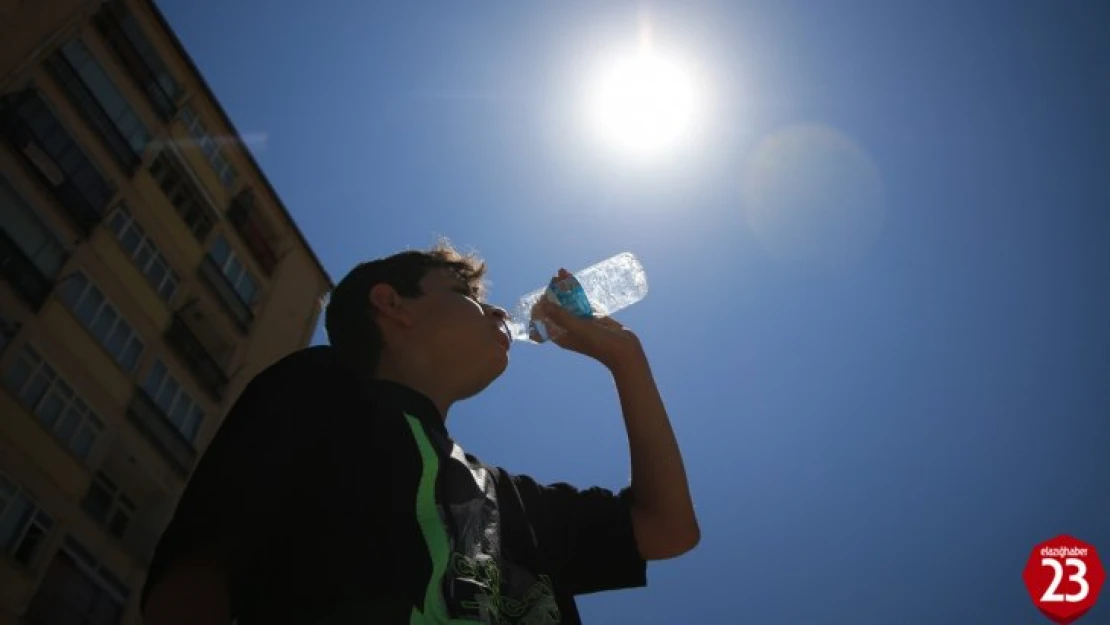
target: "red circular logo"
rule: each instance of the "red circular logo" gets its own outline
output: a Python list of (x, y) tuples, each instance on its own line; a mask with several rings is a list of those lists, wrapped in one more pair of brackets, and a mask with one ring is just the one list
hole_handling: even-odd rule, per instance
[(1046, 617), (1059, 625), (1068, 625), (1083, 616), (1095, 605), (1106, 576), (1105, 570), (1094, 547), (1083, 541), (1068, 535), (1061, 535), (1039, 544), (1033, 548), (1023, 572), (1023, 579), (1034, 603)]

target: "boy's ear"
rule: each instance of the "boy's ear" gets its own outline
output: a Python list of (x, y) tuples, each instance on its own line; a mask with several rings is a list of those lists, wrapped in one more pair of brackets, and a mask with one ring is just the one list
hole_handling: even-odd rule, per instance
[(403, 325), (411, 325), (412, 321), (407, 301), (391, 286), (385, 283), (380, 283), (371, 288), (369, 295), (369, 305), (377, 318), (392, 320)]

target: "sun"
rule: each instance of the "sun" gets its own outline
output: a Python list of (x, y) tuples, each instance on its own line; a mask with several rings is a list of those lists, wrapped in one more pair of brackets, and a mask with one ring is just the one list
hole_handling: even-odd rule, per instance
[(690, 136), (698, 111), (698, 95), (691, 72), (676, 57), (666, 55), (643, 41), (635, 51), (614, 58), (602, 67), (590, 89), (590, 116), (593, 130), (610, 147), (631, 155), (647, 156), (670, 152)]

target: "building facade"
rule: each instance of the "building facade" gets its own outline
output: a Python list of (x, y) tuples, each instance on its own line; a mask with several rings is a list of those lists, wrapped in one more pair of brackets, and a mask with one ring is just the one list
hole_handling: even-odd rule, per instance
[(153, 550), (200, 455), (219, 427), (223, 416), (250, 378), (264, 367), (310, 342), (331, 280), (161, 14), (150, 0), (0, 0), (0, 625), (139, 623), (138, 597)]

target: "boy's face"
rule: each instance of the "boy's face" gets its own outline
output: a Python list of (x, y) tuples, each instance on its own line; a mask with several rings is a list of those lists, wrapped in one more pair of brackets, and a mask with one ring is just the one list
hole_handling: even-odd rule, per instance
[(462, 279), (449, 269), (434, 269), (421, 280), (423, 295), (411, 301), (413, 320), (413, 339), (426, 347), (436, 361), (437, 368), (452, 376), (458, 375), (461, 391), (468, 397), (480, 392), (504, 372), (508, 364), (508, 353), (511, 343), (504, 324), (507, 315), (503, 309), (481, 303)]

